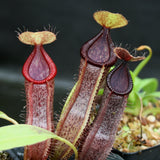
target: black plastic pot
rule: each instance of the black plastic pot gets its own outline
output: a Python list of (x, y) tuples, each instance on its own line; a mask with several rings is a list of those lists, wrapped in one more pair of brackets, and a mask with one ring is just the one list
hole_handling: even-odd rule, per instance
[[(16, 160), (23, 160), (23, 154), (24, 156), (23, 152), (24, 154), (24, 150), (21, 146), (21, 148), (17, 148), (13, 149), (7, 151), (11, 159)], [(124, 160), (120, 155), (113, 153), (111, 153), (106, 160)], [(70, 160), (74, 160), (74, 158), (70, 158)]]
[(160, 160), (160, 145), (156, 145), (158, 146), (151, 147), (147, 149), (144, 150), (131, 153), (120, 152), (119, 150), (113, 149), (113, 151), (112, 152), (119, 155), (125, 160)]
[[(23, 158), (24, 148), (22, 147), (20, 148), (16, 148), (9, 150), (7, 150), (7, 154), (8, 153), (10, 158), (13, 160), (23, 160)], [(122, 157), (117, 154), (113, 153), (111, 153), (106, 160), (124, 160)], [(74, 158), (70, 158), (70, 160), (74, 160)]]
[[(21, 148), (17, 148), (9, 150), (7, 150), (7, 154), (8, 153), (10, 158), (13, 160), (23, 160), (23, 154), (24, 156), (23, 152), (24, 154), (24, 149), (22, 146)], [(106, 160), (124, 160), (120, 155), (113, 153), (111, 153)], [(74, 156), (73, 158), (68, 159), (70, 160), (74, 160)]]
[[(132, 153), (129, 153), (121, 152), (115, 149), (112, 150), (112, 152), (107, 159), (108, 160), (160, 160), (160, 145), (158, 145), (153, 147), (152, 147), (144, 150)], [(23, 160), (23, 152), (24, 152), (23, 148), (14, 148), (16, 149), (9, 150), (7, 151), (12, 159), (15, 160)], [(74, 158), (69, 159), (72, 160), (74, 160)]]
[[(115, 149), (112, 150), (112, 152), (107, 159), (108, 160), (160, 160), (160, 145), (158, 145), (153, 147), (152, 147), (144, 150), (132, 153), (129, 153), (121, 152)], [(24, 152), (23, 148), (16, 148), (14, 149), (6, 151), (8, 152), (10, 157), (14, 160), (23, 160), (23, 152)], [(74, 158), (69, 159), (72, 160), (74, 160)]]

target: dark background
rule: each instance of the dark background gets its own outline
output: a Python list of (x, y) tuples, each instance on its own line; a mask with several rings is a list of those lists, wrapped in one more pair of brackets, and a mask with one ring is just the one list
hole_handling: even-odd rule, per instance
[[(31, 52), (33, 47), (21, 43), (16, 37), (17, 35), (16, 31), (22, 30), (22, 32), (27, 30), (31, 31), (44, 30), (44, 27), (49, 28), (50, 25), (57, 34), (57, 40), (53, 43), (44, 47), (48, 53), (53, 59), (57, 66), (58, 72), (56, 80), (55, 103), (56, 107), (61, 107), (66, 94), (72, 87), (75, 77), (77, 77), (80, 58), (79, 53), (81, 45), (98, 33), (101, 28), (94, 20), (92, 17), (93, 13), (98, 10), (107, 10), (111, 12), (117, 12), (122, 14), (127, 18), (129, 22), (128, 26), (119, 29), (115, 29), (111, 31), (112, 38), (116, 45), (121, 45), (131, 51), (136, 47), (143, 44), (151, 46), (153, 50), (153, 57), (141, 73), (140, 77), (144, 78), (147, 77), (156, 77), (160, 81), (160, 73), (159, 69), (160, 65), (159, 59), (160, 59), (160, 14), (160, 0), (136, 0), (132, 1), (126, 0), (50, 0), (29, 0), (25, 1), (21, 0), (2, 0), (0, 6), (0, 109), (19, 121), (24, 119), (19, 116), (21, 113), (25, 104), (25, 97), (23, 84), (24, 80), (21, 74), (21, 71), (23, 64)], [(135, 68), (133, 64), (130, 64), (131, 68)]]

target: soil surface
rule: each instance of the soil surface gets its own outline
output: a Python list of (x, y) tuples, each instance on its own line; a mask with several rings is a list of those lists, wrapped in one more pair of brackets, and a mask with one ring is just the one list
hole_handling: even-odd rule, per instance
[(116, 139), (114, 143), (114, 148), (119, 150), (120, 151), (129, 153), (138, 151), (143, 150), (156, 145), (160, 144), (160, 105), (156, 106), (158, 111), (156, 113), (151, 111), (155, 110), (155, 106), (154, 108), (150, 103), (147, 107), (143, 108), (143, 111), (141, 115), (137, 116), (132, 115), (127, 113), (124, 113), (123, 117), (119, 125), (118, 131), (117, 132)]

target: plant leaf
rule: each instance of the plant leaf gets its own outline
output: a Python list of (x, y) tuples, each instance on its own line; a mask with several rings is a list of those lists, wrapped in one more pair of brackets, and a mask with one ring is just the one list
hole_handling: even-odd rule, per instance
[(154, 92), (144, 95), (143, 99), (143, 103), (146, 107), (147, 106), (149, 102), (156, 103), (157, 99), (160, 99), (160, 92), (158, 91), (156, 92)]
[(135, 88), (136, 91), (139, 92), (142, 90), (146, 92), (146, 93), (150, 93), (156, 91), (158, 87), (158, 80), (155, 78), (151, 78), (141, 79), (137, 77), (136, 77), (134, 82)]
[(128, 99), (127, 106), (124, 111), (127, 113), (129, 113), (136, 116), (138, 115), (141, 107), (141, 103), (139, 95), (135, 92), (130, 92), (133, 94), (130, 94)]
[(143, 89), (146, 93), (150, 93), (156, 91), (158, 87), (158, 80), (155, 78), (148, 78), (143, 80), (144, 85)]
[(7, 150), (12, 148), (25, 146), (27, 145), (31, 145), (36, 143), (41, 142), (50, 138), (52, 138), (56, 139), (65, 143), (71, 147), (75, 153), (75, 159), (78, 159), (78, 155), (77, 150), (74, 146), (74, 145), (70, 143), (70, 142), (65, 139), (60, 137), (49, 131), (41, 128), (39, 127), (34, 126), (25, 124), (19, 124), (17, 125), (10, 125), (2, 127), (0, 127), (0, 150)]
[(100, 96), (102, 96), (104, 92), (104, 88), (100, 88), (97, 95)]
[(157, 107), (154, 108), (145, 110), (144, 112), (143, 110), (143, 116), (148, 116), (146, 115), (153, 114), (155, 116), (158, 114), (160, 114), (160, 108), (155, 108)]
[(160, 98), (160, 91), (156, 91), (158, 92), (154, 92), (147, 94), (144, 98), (152, 97), (159, 98)]

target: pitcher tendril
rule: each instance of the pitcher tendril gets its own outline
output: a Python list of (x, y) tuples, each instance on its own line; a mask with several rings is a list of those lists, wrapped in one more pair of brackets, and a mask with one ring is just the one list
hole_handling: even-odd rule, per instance
[(140, 63), (136, 68), (133, 73), (134, 73), (135, 77), (136, 75), (137, 77), (140, 72), (148, 62), (151, 58), (152, 56), (152, 50), (149, 46), (145, 45), (141, 45), (143, 46), (140, 46), (135, 50), (140, 51), (147, 49), (149, 52), (149, 53), (145, 60)]

